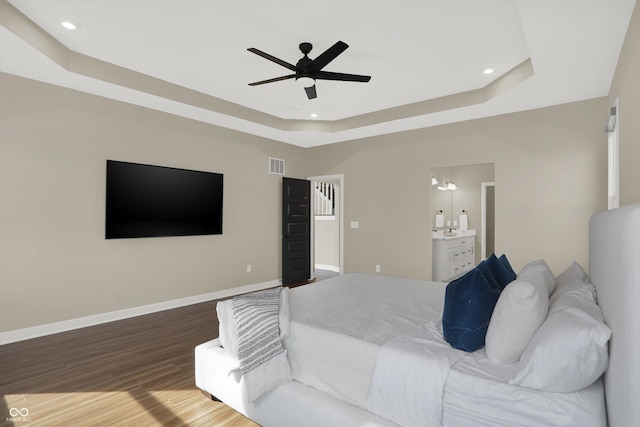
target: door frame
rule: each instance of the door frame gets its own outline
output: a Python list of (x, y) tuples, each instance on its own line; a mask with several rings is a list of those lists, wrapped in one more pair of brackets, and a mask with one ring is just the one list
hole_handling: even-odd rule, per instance
[[(327, 175), (308, 177), (306, 179), (312, 182), (339, 181), (339, 195), (338, 200), (339, 206), (337, 218), (339, 229), (339, 273), (340, 275), (344, 274), (344, 201), (344, 174), (335, 174), (331, 175)], [(312, 275), (312, 278), (315, 278), (315, 220), (313, 213), (315, 210), (315, 198), (311, 196), (311, 212), (312, 219), (311, 224), (310, 263)]]
[(481, 261), (487, 258), (486, 249), (486, 239), (487, 217), (486, 211), (487, 205), (487, 187), (495, 187), (495, 181), (490, 182), (482, 182), (481, 185), (481, 235), (480, 234), (481, 248), (480, 257)]

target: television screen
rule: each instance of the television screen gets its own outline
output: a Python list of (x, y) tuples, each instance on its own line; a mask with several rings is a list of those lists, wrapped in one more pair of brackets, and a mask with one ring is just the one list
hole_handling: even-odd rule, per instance
[(106, 239), (222, 234), (223, 174), (108, 160), (106, 166), (106, 218), (105, 235)]

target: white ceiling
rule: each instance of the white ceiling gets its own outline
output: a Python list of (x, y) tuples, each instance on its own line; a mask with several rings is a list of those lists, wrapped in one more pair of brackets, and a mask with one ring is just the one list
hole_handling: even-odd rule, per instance
[[(0, 71), (128, 102), (304, 147), (313, 146), (593, 98), (607, 96), (635, 0), (326, 0), (321, 2), (304, 0), (238, 0), (231, 2), (205, 0), (0, 0)], [(351, 46), (324, 70), (373, 76), (369, 83), (317, 81), (318, 98), (310, 101), (293, 79), (250, 88), (248, 83), (289, 74), (289, 70), (247, 51), (252, 46), (293, 64), (302, 56), (297, 45), (305, 40), (313, 44), (312, 59), (340, 39)], [(65, 18), (81, 25), (75, 32), (64, 29), (60, 24)], [(482, 73), (488, 66), (496, 71), (489, 76)]]

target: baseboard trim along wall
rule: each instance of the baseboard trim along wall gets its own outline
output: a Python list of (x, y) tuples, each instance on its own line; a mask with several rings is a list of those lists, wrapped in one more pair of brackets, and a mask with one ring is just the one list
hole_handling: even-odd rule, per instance
[(249, 292), (275, 287), (281, 284), (279, 280), (259, 283), (188, 297), (115, 311), (68, 320), (0, 333), (0, 345), (26, 340), (96, 325), (143, 315), (213, 300), (222, 299)]

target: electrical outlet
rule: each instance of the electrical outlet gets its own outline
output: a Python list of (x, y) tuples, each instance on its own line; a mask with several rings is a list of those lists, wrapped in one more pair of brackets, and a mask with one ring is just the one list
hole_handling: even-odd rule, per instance
[(381, 271), (381, 267), (380, 265), (376, 265), (375, 267), (375, 271), (378, 273), (382, 272)]
[(247, 273), (250, 273), (252, 271), (252, 267), (251, 264), (247, 264), (246, 269)]

